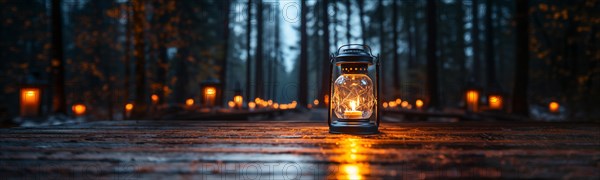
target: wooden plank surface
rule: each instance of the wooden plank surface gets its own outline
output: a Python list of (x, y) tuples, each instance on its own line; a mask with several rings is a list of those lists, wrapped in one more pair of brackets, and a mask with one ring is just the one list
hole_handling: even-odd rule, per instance
[(0, 129), (0, 173), (2, 178), (13, 179), (158, 179), (165, 178), (188, 179), (419, 179), (484, 177), (489, 178), (543, 178), (600, 179), (600, 125), (579, 123), (507, 123), (493, 122), (429, 123), (383, 123), (378, 135), (357, 136), (338, 134), (329, 134), (326, 123), (316, 122), (284, 122), (152, 121), (101, 121), (74, 125), (28, 128)]

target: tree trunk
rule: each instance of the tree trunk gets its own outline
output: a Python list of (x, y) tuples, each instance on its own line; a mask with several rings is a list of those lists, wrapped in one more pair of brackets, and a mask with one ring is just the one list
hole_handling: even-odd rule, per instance
[(334, 46), (337, 48), (339, 46), (338, 41), (338, 33), (337, 29), (338, 23), (338, 5), (337, 1), (339, 0), (331, 0), (333, 4), (333, 8), (334, 12), (333, 17), (333, 33)]
[(367, 36), (365, 24), (364, 19), (364, 0), (358, 0), (359, 14), (361, 30), (361, 36), (362, 42), (363, 44), (367, 44), (366, 36)]
[[(129, 103), (130, 93), (130, 77), (131, 71), (130, 73), (131, 68), (130, 65), (131, 65), (130, 61), (131, 57), (131, 2), (127, 0), (126, 9), (125, 7), (126, 15), (126, 33), (124, 59), (125, 70), (124, 74), (124, 94), (123, 98), (124, 104), (125, 104)], [(128, 119), (127, 114), (125, 109), (125, 105), (123, 105), (122, 109), (123, 119)]]
[[(386, 50), (385, 45), (386, 36), (385, 31), (385, 27), (384, 8), (383, 1), (385, 0), (379, 0), (378, 5), (378, 12), (379, 24), (380, 44), (380, 50), (379, 57), (381, 62), (382, 60), (382, 67), (384, 73), (387, 69), (385, 63), (387, 62), (383, 60), (385, 55)], [(387, 88), (380, 85), (382, 93), (381, 97), (379, 98), (386, 99), (385, 95), (387, 95)], [(384, 80), (383, 78), (381, 82), (385, 82), (385, 78)]]
[(279, 69), (280, 60), (281, 56), (280, 51), (281, 45), (280, 38), (281, 34), (280, 29), (280, 21), (279, 17), (281, 17), (281, 13), (277, 8), (276, 11), (275, 26), (275, 55), (274, 70), (274, 74), (273, 76), (274, 80), (274, 84), (272, 85), (273, 101), (278, 101), (277, 89), (279, 77), (278, 75)]
[(246, 47), (247, 45), (246, 53), (247, 57), (246, 64), (246, 101), (249, 102), (253, 100), (251, 96), (251, 82), (252, 78), (251, 77), (252, 73), (251, 48), (251, 36), (252, 28), (251, 24), (252, 16), (252, 0), (248, 0), (247, 9), (247, 18), (246, 27), (247, 31), (246, 36)]
[(263, 92), (264, 85), (263, 68), (263, 60), (264, 56), (263, 51), (263, 24), (264, 26), (263, 17), (263, 4), (262, 0), (258, 0), (257, 3), (257, 15), (256, 13), (257, 19), (257, 42), (255, 54), (256, 65), (255, 69), (256, 87), (255, 94), (256, 96), (261, 98), (265, 98)]
[(307, 26), (307, 9), (305, 1), (301, 1), (301, 17), (300, 32), (301, 36), (300, 59), (300, 67), (298, 77), (299, 75), (299, 84), (297, 94), (298, 92), (298, 102), (301, 107), (307, 107), (308, 103), (307, 97), (308, 83), (308, 70), (307, 47), (308, 43)]
[(465, 61), (466, 57), (464, 49), (465, 49), (465, 39), (464, 41), (465, 29), (463, 25), (464, 23), (465, 25), (464, 17), (463, 4), (463, 0), (456, 0), (455, 3), (455, 8), (457, 9), (457, 13), (456, 24), (459, 24), (458, 29), (456, 36), (457, 48), (456, 52), (456, 57), (460, 66), (459, 69), (460, 73), (459, 75), (460, 83), (462, 84), (466, 83), (466, 79), (465, 75), (466, 69), (466, 63)]
[(437, 54), (436, 42), (437, 38), (436, 36), (437, 28), (437, 21), (436, 8), (437, 4), (436, 0), (427, 0), (427, 62), (427, 87), (429, 99), (429, 104), (430, 108), (438, 109), (440, 108), (439, 103), (438, 95), (437, 58), (436, 54)]
[[(219, 74), (221, 84), (221, 88), (223, 92), (227, 90), (227, 71), (228, 67), (229, 33), (229, 19), (229, 15), (231, 3), (230, 0), (224, 0), (223, 5), (224, 14), (222, 15), (223, 17), (223, 44), (222, 49), (223, 47), (223, 53), (221, 62), (221, 66), (220, 75)], [(217, 105), (223, 105), (223, 104), (225, 100), (224, 95), (226, 93), (220, 93), (220, 97), (218, 97), (221, 101), (217, 101)]]
[(513, 113), (519, 115), (527, 117), (530, 113), (528, 111), (527, 90), (529, 74), (529, 0), (520, 0), (516, 2), (516, 55), (515, 70), (513, 94), (512, 109)]
[(480, 76), (481, 78), (481, 66), (480, 57), (479, 52), (480, 54), (479, 46), (480, 48), (479, 42), (480, 44), (479, 37), (479, 17), (478, 19), (479, 5), (478, 0), (473, 0), (472, 3), (472, 37), (471, 35), (472, 43), (473, 60), (472, 75), (477, 85), (481, 82)]
[(329, 0), (323, 0), (322, 8), (323, 20), (323, 54), (322, 59), (319, 59), (319, 62), (321, 62), (321, 69), (322, 67), (321, 76), (321, 92), (319, 98), (323, 98), (321, 102), (322, 106), (326, 106), (325, 101), (325, 95), (329, 96), (330, 92), (330, 87), (329, 80), (330, 74), (329, 63), (330, 65), (329, 59), (330, 53), (329, 32), (329, 18), (328, 14)]
[(350, 24), (351, 12), (351, 5), (350, 0), (346, 0), (346, 17), (347, 15), (346, 22), (346, 33), (347, 43), (350, 44), (351, 44), (351, 32), (350, 34), (351, 28)]
[(496, 86), (496, 71), (495, 66), (494, 43), (494, 33), (493, 29), (494, 29), (492, 22), (492, 6), (493, 0), (487, 0), (486, 5), (485, 25), (486, 27), (486, 59), (487, 87), (489, 88), (493, 88), (493, 86)]
[(414, 66), (415, 61), (414, 52), (415, 54), (414, 41), (414, 36), (412, 31), (411, 28), (414, 24), (413, 23), (412, 16), (414, 16), (412, 9), (414, 9), (413, 8), (409, 6), (413, 4), (410, 4), (415, 2), (410, 1), (412, 2), (405, 2), (407, 7), (408, 5), (409, 7), (410, 8), (405, 8), (404, 21), (404, 25), (403, 23), (404, 30), (407, 34), (408, 63), (407, 68), (410, 69)]
[(142, 118), (146, 113), (146, 98), (147, 100), (146, 91), (146, 82), (145, 55), (144, 24), (146, 16), (145, 15), (145, 2), (142, 0), (133, 0), (134, 26), (134, 44), (135, 48), (134, 55), (136, 57), (135, 70), (135, 103), (132, 115), (135, 118)]
[(162, 13), (159, 15), (155, 15), (155, 26), (154, 28), (157, 35), (158, 53), (158, 59), (156, 71), (156, 77), (157, 75), (156, 83), (160, 86), (157, 90), (157, 94), (159, 98), (159, 104), (165, 103), (166, 93), (164, 89), (167, 83), (167, 65), (168, 67), (167, 57), (166, 38), (167, 40), (168, 33), (164, 31), (163, 26), (165, 26), (169, 19), (165, 2), (160, 3), (156, 0), (154, 3), (154, 8), (161, 8)]
[(398, 22), (398, 6), (397, 1), (393, 1), (392, 6), (392, 30), (393, 36), (392, 40), (393, 40), (392, 44), (393, 48), (392, 50), (393, 56), (393, 65), (392, 69), (393, 75), (393, 84), (395, 93), (393, 93), (397, 96), (400, 94), (401, 90), (400, 91), (401, 82), (400, 75), (401, 71), (399, 66), (399, 59), (397, 51), (398, 49), (398, 28), (397, 30)]
[(51, 6), (52, 12), (52, 56), (53, 56), (51, 64), (52, 69), (53, 83), (52, 85), (53, 89), (53, 113), (66, 115), (67, 114), (65, 94), (64, 65), (63, 35), (62, 22), (62, 0), (52, 0)]

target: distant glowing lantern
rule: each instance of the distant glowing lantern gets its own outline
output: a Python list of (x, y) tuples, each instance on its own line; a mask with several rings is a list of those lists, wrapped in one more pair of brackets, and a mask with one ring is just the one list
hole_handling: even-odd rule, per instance
[(159, 100), (159, 96), (157, 94), (153, 94), (152, 93), (151, 98), (153, 104), (158, 104)]
[(256, 103), (254, 102), (249, 102), (248, 105), (249, 110), (251, 110), (251, 111), (255, 109), (256, 105)]
[[(337, 51), (335, 55), (331, 57), (330, 68), (331, 100), (329, 107), (329, 115), (328, 120), (330, 133), (369, 134), (377, 134), (380, 121), (380, 115), (378, 105), (380, 67), (380, 62), (379, 58), (372, 55), (370, 46), (364, 45), (350, 44), (341, 46)], [(370, 76), (369, 71), (375, 71)]]
[(317, 106), (319, 105), (319, 102), (316, 98), (313, 102), (314, 105)]
[(273, 103), (273, 108), (275, 109), (279, 109), (279, 104), (277, 103)]
[(407, 108), (409, 105), (408, 101), (404, 101), (399, 105), (403, 108)]
[(273, 105), (273, 101), (272, 100), (268, 100), (267, 102), (268, 106), (272, 106)]
[(234, 103), (236, 102), (230, 101), (228, 103), (229, 108), (234, 108), (236, 104)]
[(394, 101), (390, 101), (388, 104), (390, 108), (396, 108), (397, 106), (396, 102)]
[(480, 88), (476, 85), (475, 81), (472, 77), (467, 83), (467, 88), (464, 92), (465, 104), (466, 110), (469, 112), (477, 112), (479, 108), (480, 90)]
[(185, 102), (186, 106), (190, 107), (194, 105), (194, 103), (195, 103), (193, 98), (187, 98)]
[(503, 106), (503, 101), (502, 96), (498, 95), (489, 95), (488, 98), (489, 108), (492, 110), (501, 110)]
[(385, 102), (382, 104), (383, 108), (388, 108), (388, 104), (389, 103)]
[(398, 97), (395, 101), (396, 104), (401, 104), (402, 100), (399, 98)]
[(75, 116), (81, 116), (85, 114), (86, 113), (86, 109), (87, 109), (85, 105), (83, 104), (77, 103), (79, 104), (76, 104), (72, 105), (72, 111)]
[(41, 96), (42, 90), (40, 86), (25, 86), (20, 88), (20, 115), (24, 117), (36, 117), (41, 115)]
[(324, 97), (323, 101), (326, 107), (327, 105), (328, 107), (330, 100), (330, 99), (329, 95), (324, 95)]
[(243, 102), (243, 97), (240, 95), (235, 95), (233, 99), (236, 107), (238, 108), (242, 108)]
[(549, 106), (549, 111), (552, 113), (557, 113), (559, 112), (559, 108), (560, 106), (558, 102), (553, 101), (549, 103), (548, 108)]
[(130, 117), (133, 109), (134, 108), (134, 104), (132, 103), (128, 103), (124, 106), (125, 110), (125, 117), (124, 115), (125, 119), (126, 119)]
[(424, 104), (424, 103), (421, 99), (417, 99), (415, 103), (417, 109), (421, 110)]
[(470, 90), (466, 91), (465, 98), (467, 106), (467, 110), (469, 111), (476, 112), (478, 111), (479, 95), (479, 91), (471, 89), (473, 90)]
[(211, 78), (204, 81), (200, 84), (202, 92), (202, 96), (201, 101), (202, 99), (202, 105), (205, 107), (211, 108), (217, 105), (221, 105), (220, 100), (219, 100), (221, 96), (220, 83), (218, 80)]

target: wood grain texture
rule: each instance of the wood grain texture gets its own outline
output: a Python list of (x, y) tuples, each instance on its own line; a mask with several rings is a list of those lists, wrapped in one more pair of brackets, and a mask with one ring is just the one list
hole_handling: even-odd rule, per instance
[(168, 178), (187, 179), (419, 179), (446, 178), (543, 178), (600, 179), (600, 125), (579, 123), (545, 123), (529, 122), (525, 123), (475, 122), (447, 123), (382, 123), (381, 134), (361, 136), (337, 134), (329, 134), (326, 123), (317, 122), (179, 121), (103, 121), (71, 125), (29, 128), (0, 129), (0, 174), (6, 179), (61, 179), (65, 178), (84, 179), (154, 179)]

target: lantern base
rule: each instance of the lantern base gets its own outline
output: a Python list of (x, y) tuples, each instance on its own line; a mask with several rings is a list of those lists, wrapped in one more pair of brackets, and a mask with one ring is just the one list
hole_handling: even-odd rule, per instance
[(373, 134), (377, 134), (379, 133), (378, 128), (378, 126), (374, 123), (362, 121), (363, 122), (357, 121), (359, 122), (349, 122), (335, 121), (330, 124), (329, 128), (329, 132), (333, 134), (358, 134), (362, 135)]

